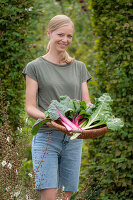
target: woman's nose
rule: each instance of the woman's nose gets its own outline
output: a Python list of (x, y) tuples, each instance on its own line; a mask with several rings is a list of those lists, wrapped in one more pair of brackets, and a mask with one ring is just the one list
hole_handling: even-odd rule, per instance
[(64, 36), (62, 39), (63, 42), (67, 42), (67, 36)]

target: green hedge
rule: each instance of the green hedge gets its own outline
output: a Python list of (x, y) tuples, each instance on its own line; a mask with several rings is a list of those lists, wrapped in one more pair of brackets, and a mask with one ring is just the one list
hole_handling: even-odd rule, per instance
[(24, 80), (21, 74), (25, 64), (29, 56), (29, 46), (27, 37), (28, 33), (28, 28), (31, 21), (31, 17), (33, 17), (34, 13), (33, 9), (34, 1), (30, 0), (29, 1), (19, 0), (20, 1), (14, 0), (1, 0), (0, 5), (1, 9), (0, 10), (0, 29), (1, 34), (0, 47), (0, 52), (1, 56), (0, 61), (0, 78), (3, 84), (3, 89), (5, 93), (5, 101), (9, 103), (8, 109), (9, 119), (11, 123), (13, 129), (16, 130), (16, 129), (20, 123), (20, 115), (22, 112), (24, 105), (22, 102), (24, 98), (22, 98), (24, 86)]
[(133, 108), (132, 110), (133, 102), (133, 95), (132, 97), (133, 86), (133, 39), (130, 34), (133, 32), (133, 2), (130, 0), (112, 0), (108, 1), (102, 0), (91, 0), (89, 3), (89, 8), (92, 9), (92, 22), (93, 30), (97, 38), (95, 42), (95, 50), (97, 54), (96, 58), (95, 69), (98, 85), (95, 95), (98, 96), (105, 92), (108, 92), (114, 100), (113, 107), (113, 111), (117, 117), (123, 118), (125, 125), (123, 129), (119, 131), (107, 133), (106, 135), (94, 140), (89, 140), (88, 149), (89, 158), (88, 159), (88, 175), (93, 174), (93, 178), (95, 182), (97, 181), (102, 190), (99, 198), (103, 200), (109, 199), (116, 200), (118, 199), (123, 200), (129, 200), (133, 199), (133, 188), (132, 181), (133, 175), (133, 170), (132, 166), (133, 162), (132, 158), (133, 150)]

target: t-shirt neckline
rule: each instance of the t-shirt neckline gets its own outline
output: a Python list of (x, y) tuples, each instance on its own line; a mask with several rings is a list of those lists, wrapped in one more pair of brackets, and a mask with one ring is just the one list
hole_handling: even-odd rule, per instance
[(46, 59), (42, 56), (39, 57), (41, 58), (45, 61), (55, 66), (60, 67), (64, 67), (69, 66), (74, 62), (63, 64), (57, 64), (50, 61)]

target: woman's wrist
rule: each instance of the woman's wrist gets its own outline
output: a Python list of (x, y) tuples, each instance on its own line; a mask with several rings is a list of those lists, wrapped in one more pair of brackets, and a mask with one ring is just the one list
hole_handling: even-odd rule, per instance
[(36, 120), (39, 119), (46, 119), (45, 114), (41, 111), (35, 107), (31, 106), (33, 107), (28, 107), (27, 112), (28, 115), (32, 118)]
[(45, 121), (46, 118), (44, 113), (40, 111), (39, 113), (38, 111), (38, 119), (44, 119)]

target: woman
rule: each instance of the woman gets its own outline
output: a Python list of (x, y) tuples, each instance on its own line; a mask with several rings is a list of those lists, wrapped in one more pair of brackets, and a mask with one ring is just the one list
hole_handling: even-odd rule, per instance
[[(68, 16), (64, 15), (57, 15), (50, 20), (47, 32), (47, 35), (49, 39), (49, 43), (47, 49), (47, 53), (43, 56), (41, 56), (27, 64), (23, 71), (23, 74), (26, 78), (26, 111), (29, 116), (35, 119), (41, 118), (45, 119), (44, 111), (45, 111), (50, 103), (53, 99), (59, 100), (60, 96), (66, 95), (73, 99), (80, 99), (91, 105), (87, 85), (87, 81), (91, 79), (91, 77), (86, 68), (85, 64), (70, 57), (66, 50), (71, 43), (74, 31), (74, 24)], [(70, 199), (72, 192), (78, 192), (78, 182), (79, 178), (82, 147), (82, 140), (76, 139), (71, 141), (69, 136), (57, 130), (53, 130), (46, 125), (43, 125), (38, 132), (33, 138), (32, 145), (32, 154), (33, 166), (35, 174), (35, 188), (41, 191), (41, 200), (55, 200), (57, 195), (61, 197), (61, 191), (63, 188), (64, 199)], [(38, 108), (37, 105), (37, 96), (38, 98)]]

